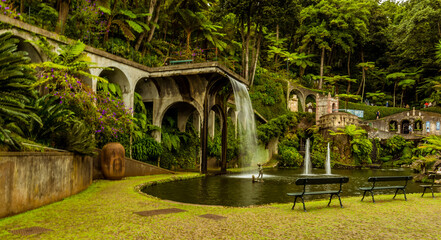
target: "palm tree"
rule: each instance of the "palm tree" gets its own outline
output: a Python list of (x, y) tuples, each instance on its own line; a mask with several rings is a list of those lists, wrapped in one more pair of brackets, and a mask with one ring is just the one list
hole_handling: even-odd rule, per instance
[(415, 80), (413, 79), (403, 79), (405, 80), (401, 80), (398, 84), (398, 86), (401, 86), (402, 88), (401, 103), (401, 107), (403, 107), (403, 99), (406, 88), (407, 89), (415, 85)]
[(400, 80), (401, 79), (405, 77), (405, 74), (401, 72), (397, 72), (389, 74), (386, 77), (386, 79), (393, 79), (394, 81), (394, 85), (393, 102), (393, 107), (395, 107), (396, 101), (396, 89), (397, 85)]
[(36, 80), (31, 69), (26, 66), (30, 59), (26, 55), (24, 52), (17, 51), (18, 39), (12, 38), (12, 33), (8, 32), (0, 35), (0, 142), (1, 142), (15, 149), (21, 149), (20, 143), (10, 134), (15, 131), (8, 129), (11, 124), (20, 125), (27, 125), (31, 119), (32, 119), (41, 124), (41, 120), (39, 118), (32, 110), (30, 106), (31, 99), (36, 98), (37, 95), (35, 90), (30, 87)]
[(364, 91), (366, 84), (366, 72), (375, 68), (375, 63), (373, 62), (362, 62), (364, 63), (359, 63), (357, 66), (362, 68), (362, 80), (360, 84), (359, 88), (357, 92), (357, 96), (360, 92), (362, 86), (361, 98), (361, 102), (363, 102), (364, 92)]
[(299, 53), (291, 53), (285, 52), (281, 54), (291, 62), (289, 63), (294, 63), (295, 65), (299, 67), (299, 75), (300, 79), (304, 74), (306, 69), (306, 67), (315, 65), (315, 63), (310, 60), (311, 58), (315, 56), (316, 55), (311, 54)]

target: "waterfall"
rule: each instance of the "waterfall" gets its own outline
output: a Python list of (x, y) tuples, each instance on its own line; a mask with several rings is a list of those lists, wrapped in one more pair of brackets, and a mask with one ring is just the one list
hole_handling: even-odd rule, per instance
[(326, 175), (331, 175), (331, 171), (330, 158), (330, 142), (328, 142), (327, 149), (326, 161), (325, 162)]
[(306, 141), (306, 145), (304, 161), (304, 175), (308, 175), (311, 174), (312, 165), (310, 159), (310, 141), (309, 137)]
[(230, 81), (233, 88), (234, 95), (236, 107), (238, 128), (238, 132), (241, 139), (240, 153), (242, 165), (246, 165), (251, 164), (251, 166), (255, 167), (257, 163), (262, 163), (266, 162), (267, 158), (267, 151), (262, 147), (258, 146), (257, 138), (257, 134), (254, 113), (248, 91), (245, 85), (234, 79), (230, 77)]

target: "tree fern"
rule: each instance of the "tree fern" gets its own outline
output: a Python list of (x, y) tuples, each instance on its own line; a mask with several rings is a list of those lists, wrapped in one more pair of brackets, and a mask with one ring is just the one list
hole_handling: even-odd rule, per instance
[(33, 113), (32, 108), (29, 106), (30, 100), (36, 98), (36, 92), (30, 87), (36, 80), (31, 69), (27, 65), (30, 59), (29, 59), (24, 52), (17, 51), (17, 45), (19, 40), (12, 37), (12, 34), (8, 32), (0, 35), (0, 120), (0, 142), (9, 146), (15, 149), (21, 149), (20, 143), (11, 136), (11, 130), (7, 129), (7, 125), (14, 123), (21, 125), (26, 125), (32, 120), (41, 125), (41, 121), (39, 117)]

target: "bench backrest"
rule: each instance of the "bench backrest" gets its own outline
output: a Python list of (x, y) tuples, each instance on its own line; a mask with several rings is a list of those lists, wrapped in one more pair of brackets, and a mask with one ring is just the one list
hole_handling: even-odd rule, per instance
[(434, 185), (435, 181), (435, 179), (441, 179), (441, 175), (437, 174), (429, 174), (428, 179), (431, 180), (431, 184)]
[(368, 182), (378, 182), (395, 181), (406, 181), (411, 180), (414, 178), (411, 176), (380, 176), (376, 177), (370, 177), (368, 178)]
[(346, 183), (350, 180), (349, 179), (348, 177), (333, 177), (329, 178), (325, 177), (321, 177), (317, 178), (300, 178), (295, 181), (296, 185), (310, 185), (329, 184), (339, 184)]

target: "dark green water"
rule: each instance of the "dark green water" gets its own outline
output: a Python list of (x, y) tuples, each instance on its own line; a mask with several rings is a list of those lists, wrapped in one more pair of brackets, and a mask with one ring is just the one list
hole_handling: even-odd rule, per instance
[[(289, 192), (297, 192), (302, 190), (300, 186), (295, 185), (296, 179), (302, 177), (303, 169), (266, 169), (263, 176), (264, 183), (252, 183), (251, 179), (251, 175), (258, 176), (257, 169), (256, 172), (207, 177), (175, 182), (166, 183), (148, 187), (143, 190), (147, 194), (160, 198), (179, 202), (210, 205), (237, 206), (244, 206), (292, 202), (293, 198), (286, 195)], [(413, 175), (409, 169), (376, 169), (374, 170), (332, 170), (332, 176), (346, 176), (350, 178), (349, 183), (343, 185), (343, 191), (342, 196), (361, 196), (362, 192), (357, 189), (362, 186), (372, 186), (366, 182), (369, 176), (400, 176)], [(409, 182), (406, 191), (408, 193), (421, 193), (422, 189), (419, 183)], [(334, 189), (336, 186), (325, 185), (309, 186), (309, 191), (314, 190), (327, 190)], [(313, 169), (313, 173), (318, 177), (323, 177), (324, 169)], [(395, 190), (386, 190), (384, 191), (376, 191), (375, 194), (392, 194)], [(317, 198), (329, 198), (329, 196), (324, 195), (320, 196), (307, 196), (306, 199)], [(404, 198), (400, 192), (396, 199)], [(398, 185), (397, 183), (389, 182), (388, 184)], [(371, 201), (370, 197), (366, 199)]]

